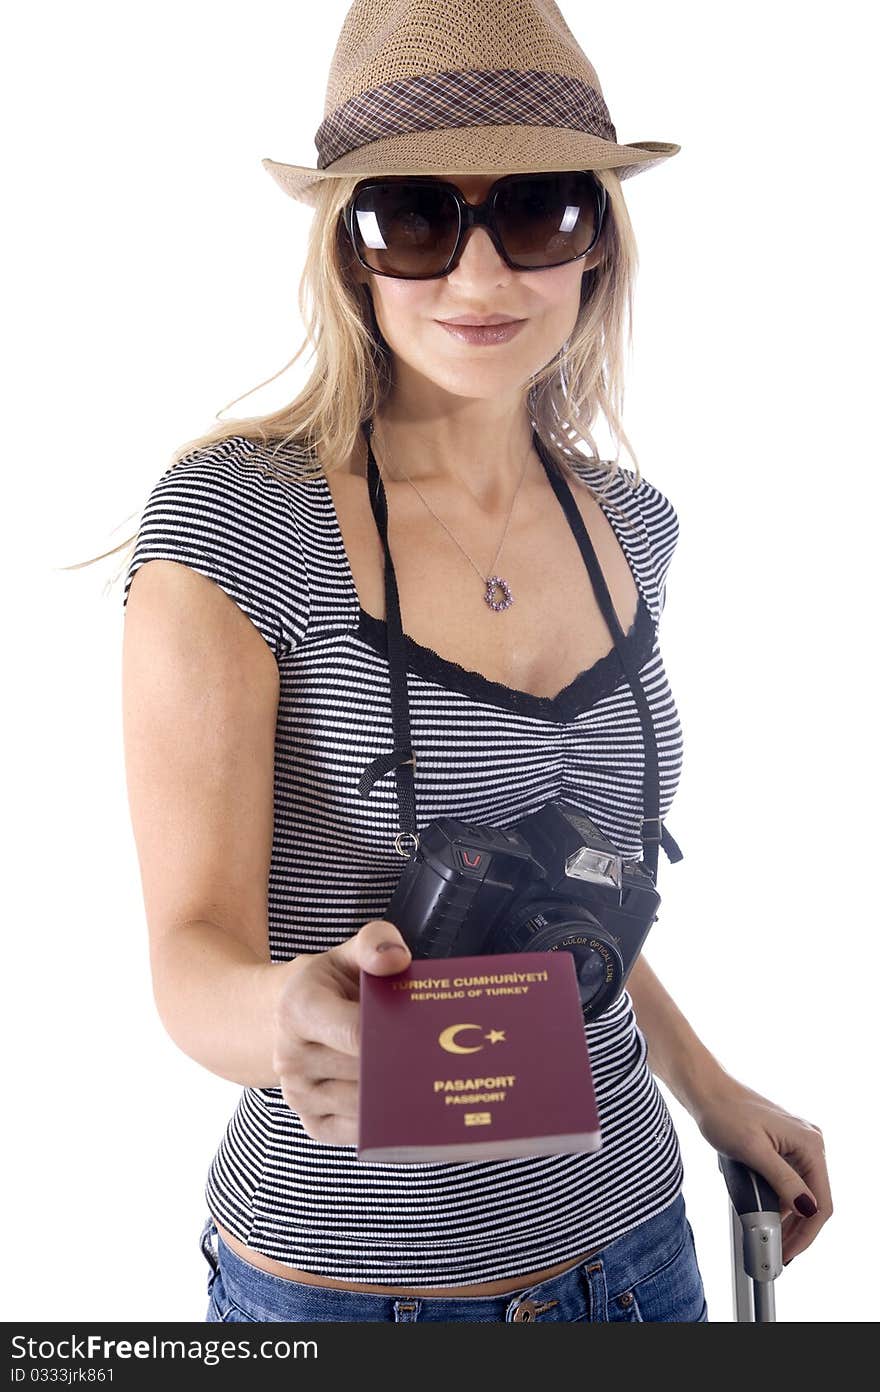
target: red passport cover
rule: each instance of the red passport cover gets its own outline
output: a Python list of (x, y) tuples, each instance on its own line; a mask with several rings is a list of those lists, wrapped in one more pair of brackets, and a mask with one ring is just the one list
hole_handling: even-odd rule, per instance
[(360, 973), (361, 1034), (359, 1076), (358, 1160), (368, 1162), (474, 1161), (599, 1150), (601, 1135), (574, 958), (570, 952), (562, 950), (411, 961), (408, 969), (386, 977)]

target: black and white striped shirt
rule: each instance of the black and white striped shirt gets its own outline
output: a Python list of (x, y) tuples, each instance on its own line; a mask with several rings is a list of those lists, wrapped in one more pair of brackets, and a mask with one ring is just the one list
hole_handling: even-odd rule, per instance
[[(212, 579), (245, 611), (276, 655), (280, 676), (274, 775), (274, 833), (268, 892), (271, 959), (327, 950), (385, 913), (403, 864), (392, 843), (400, 821), (394, 773), (379, 779), (367, 799), (356, 790), (364, 766), (393, 746), (385, 624), (361, 610), (327, 480), (268, 475), (269, 449), (237, 436), (194, 451), (160, 477), (149, 497), (124, 585), (124, 606), (135, 570), (152, 558), (180, 561)], [(358, 1161), (355, 1147), (320, 1143), (308, 1135), (278, 1088), (244, 1088), (210, 1165), (204, 1194), (213, 1217), (254, 1250), (308, 1272), (358, 1283), (435, 1287), (501, 1280), (558, 1263), (604, 1245), (670, 1205), (682, 1188), (683, 1168), (677, 1135), (647, 1059), (647, 1045), (627, 990), (607, 1012), (585, 1027), (604, 1142), (598, 1152), (472, 1163), (369, 1164)], [(640, 856), (642, 734), (634, 700), (614, 650), (549, 699), (493, 682), (407, 639), (407, 662), (419, 826), (441, 815), (506, 827), (558, 796), (580, 806), (627, 858)], [(629, 521), (604, 508), (639, 587), (639, 610), (626, 641), (634, 650), (655, 724), (661, 775), (661, 815), (667, 814), (680, 776), (683, 733), (656, 642), (666, 577), (678, 534), (676, 510), (657, 488), (621, 469), (607, 494)], [(603, 471), (580, 457), (573, 466), (587, 482), (600, 487)]]

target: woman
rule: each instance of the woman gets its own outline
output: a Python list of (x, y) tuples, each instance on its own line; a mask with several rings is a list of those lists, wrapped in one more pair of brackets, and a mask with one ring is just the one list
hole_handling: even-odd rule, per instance
[[(191, 1057), (244, 1089), (208, 1172), (202, 1249), (210, 1267), (208, 1320), (702, 1321), (709, 1315), (683, 1195), (680, 1148), (655, 1073), (690, 1111), (710, 1144), (761, 1171), (781, 1196), (786, 1260), (807, 1247), (832, 1211), (820, 1131), (734, 1080), (707, 1051), (641, 955), (616, 1001), (585, 1027), (603, 1132), (600, 1151), (468, 1164), (368, 1165), (357, 1160), (359, 972), (399, 973), (412, 959), (400, 929), (383, 915), (412, 844), (401, 838), (404, 774), (423, 825), (443, 815), (504, 828), (562, 794), (585, 811), (628, 859), (644, 852), (641, 735), (636, 702), (552, 479), (562, 476), (591, 540), (648, 703), (658, 751), (660, 816), (668, 812), (680, 774), (683, 737), (656, 640), (678, 520), (658, 487), (598, 458), (589, 428), (599, 408), (617, 429), (623, 323), (636, 255), (619, 181), (673, 155), (677, 145), (619, 145), (593, 69), (549, 0), (471, 5), (447, 34), (440, 9), (428, 44), (422, 4), (376, 0), (351, 6), (332, 62), (317, 170), (264, 162), (285, 191), (315, 207), (306, 277), (315, 302), (309, 331), (318, 359), (305, 391), (284, 411), (219, 428), (189, 444), (150, 494), (125, 586), (125, 738), (130, 800), (143, 877), (156, 1001), (167, 1031)], [(395, 746), (384, 548), (367, 482), (381, 478), (405, 647), (413, 751)], [(507, 328), (462, 329), (485, 320), (516, 321)]]

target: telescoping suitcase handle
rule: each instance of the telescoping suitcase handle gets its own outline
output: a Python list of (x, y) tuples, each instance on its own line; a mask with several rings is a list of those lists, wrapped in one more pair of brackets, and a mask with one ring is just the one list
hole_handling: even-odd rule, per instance
[(776, 1320), (774, 1282), (782, 1272), (782, 1238), (778, 1195), (762, 1176), (741, 1162), (719, 1152), (718, 1163), (726, 1184), (730, 1201), (730, 1221), (734, 1314), (737, 1321), (772, 1322)]

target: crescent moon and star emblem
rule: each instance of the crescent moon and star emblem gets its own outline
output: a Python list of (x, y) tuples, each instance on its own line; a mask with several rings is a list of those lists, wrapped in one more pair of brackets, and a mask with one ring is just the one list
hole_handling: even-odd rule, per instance
[[(439, 1034), (438, 1041), (443, 1050), (458, 1054), (467, 1054), (479, 1051), (484, 1047), (483, 1042), (469, 1046), (459, 1044), (455, 1038), (458, 1033), (465, 1030), (481, 1030), (482, 1026), (468, 1023), (448, 1026)], [(483, 1037), (492, 1044), (505, 1041), (505, 1032), (493, 1029)]]

